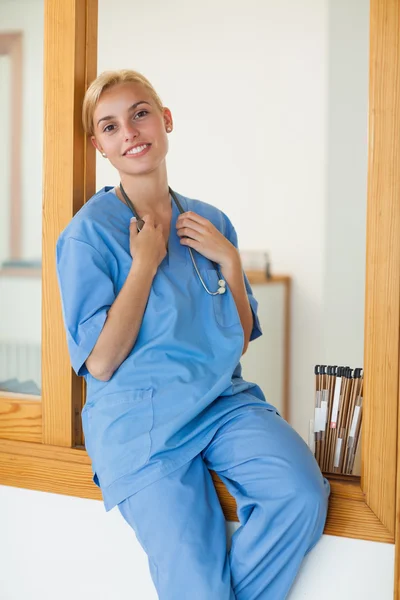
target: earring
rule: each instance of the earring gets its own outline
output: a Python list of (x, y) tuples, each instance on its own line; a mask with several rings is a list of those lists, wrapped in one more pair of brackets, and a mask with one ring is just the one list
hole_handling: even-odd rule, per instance
[(172, 130), (172, 128), (171, 127), (167, 127), (167, 131), (169, 134)]
[(105, 159), (107, 157), (106, 153), (102, 152), (102, 155)]

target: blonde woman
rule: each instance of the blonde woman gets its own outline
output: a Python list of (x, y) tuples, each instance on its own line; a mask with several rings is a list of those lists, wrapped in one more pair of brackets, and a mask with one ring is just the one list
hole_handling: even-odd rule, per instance
[[(241, 266), (235, 230), (228, 217), (214, 206), (177, 194), (168, 184), (166, 157), (174, 120), (147, 79), (137, 72), (125, 70), (101, 74), (88, 88), (83, 105), (83, 124), (95, 147), (118, 170), (120, 186), (102, 188), (77, 212), (57, 242), (57, 269), (71, 363), (76, 373), (87, 380), (87, 399), (82, 416), (87, 451), (92, 461), (95, 483), (101, 487), (106, 511), (117, 506), (147, 554), (152, 578), (161, 600), (284, 600), (306, 553), (315, 545), (323, 532), (330, 489), (306, 444), (265, 399), (260, 387), (241, 378), (240, 358), (250, 341), (261, 335), (256, 301)], [(217, 472), (237, 502), (240, 527), (234, 534), (228, 554), (224, 518), (209, 470)]]

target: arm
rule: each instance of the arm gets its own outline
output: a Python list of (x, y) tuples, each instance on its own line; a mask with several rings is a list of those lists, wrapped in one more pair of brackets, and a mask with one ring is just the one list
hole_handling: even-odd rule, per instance
[(253, 326), (253, 317), (245, 285), (240, 257), (239, 253), (236, 248), (232, 245), (232, 251), (227, 257), (223, 264), (221, 264), (221, 272), (227, 283), (231, 291), (238, 311), (244, 334), (244, 344), (242, 354), (247, 350)]
[(127, 278), (121, 290), (108, 312), (106, 321), (99, 337), (92, 351), (86, 361), (86, 367), (92, 376), (102, 381), (108, 381), (117, 368), (121, 365), (132, 349), (136, 341), (140, 328), (153, 281), (157, 268), (151, 268), (146, 262), (134, 261)]
[(162, 225), (155, 227), (152, 216), (147, 215), (143, 217), (145, 224), (139, 236), (136, 225), (136, 219), (131, 219), (130, 230), (130, 248), (131, 254), (134, 259), (127, 278), (117, 297), (110, 308), (103, 328), (94, 348), (86, 361), (86, 367), (95, 378), (104, 381), (109, 380), (131, 351), (136, 341), (141, 325), (153, 281), (160, 263), (166, 254), (166, 248), (162, 232)]
[(115, 371), (125, 359), (135, 344), (140, 328), (154, 277), (166, 251), (161, 225), (155, 227), (152, 217), (147, 216), (145, 225), (138, 236), (135, 221), (130, 224), (130, 252), (134, 258), (128, 276), (117, 297), (109, 264), (99, 251), (87, 242), (70, 237), (60, 237), (57, 246), (57, 273), (61, 297), (63, 315), (72, 367), (79, 376), (88, 372), (94, 377), (103, 381), (109, 380)]

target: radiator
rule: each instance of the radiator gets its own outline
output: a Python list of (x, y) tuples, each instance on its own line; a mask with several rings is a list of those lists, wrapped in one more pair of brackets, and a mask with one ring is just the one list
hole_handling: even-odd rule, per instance
[(16, 382), (21, 385), (22, 389), (17, 391), (29, 391), (23, 387), (29, 386), (28, 382), (34, 382), (39, 390), (41, 389), (41, 344), (13, 342), (14, 341), (0, 341), (0, 382), (9, 382), (9, 386), (15, 386)]

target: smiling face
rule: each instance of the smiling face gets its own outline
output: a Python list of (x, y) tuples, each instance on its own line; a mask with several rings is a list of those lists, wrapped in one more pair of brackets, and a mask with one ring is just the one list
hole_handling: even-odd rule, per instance
[(171, 112), (166, 108), (160, 110), (150, 92), (139, 83), (128, 82), (115, 85), (105, 90), (100, 97), (93, 114), (93, 124), (94, 134), (91, 141), (101, 153), (105, 153), (107, 157), (120, 174), (133, 175), (140, 175), (149, 173), (157, 169), (164, 163), (168, 148), (167, 128), (172, 129), (172, 119)]

